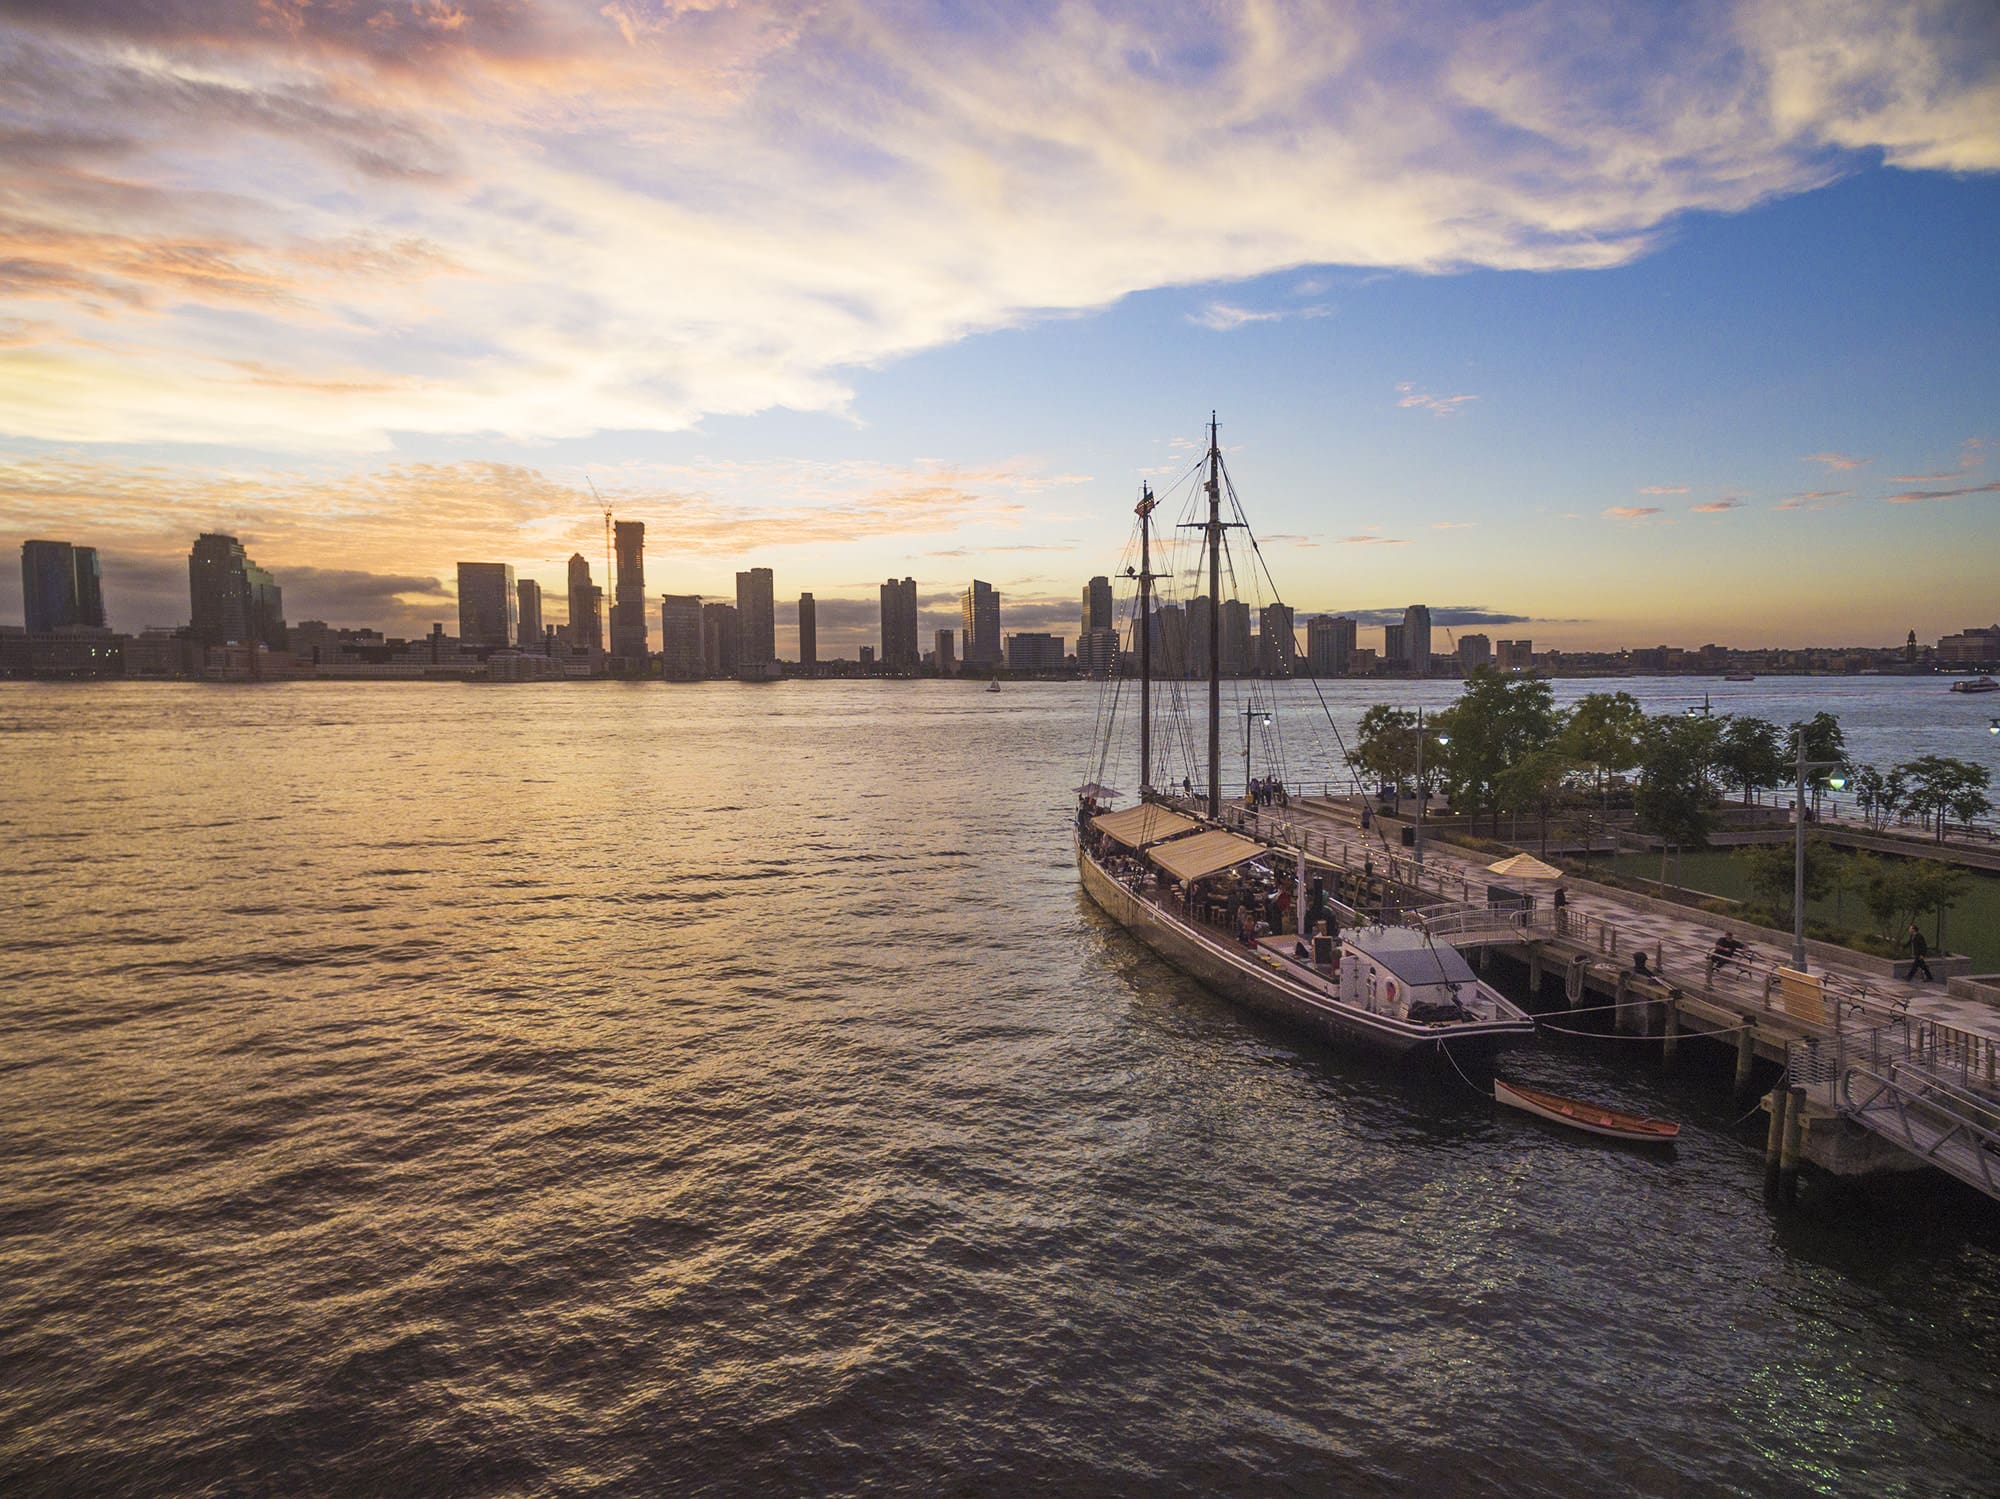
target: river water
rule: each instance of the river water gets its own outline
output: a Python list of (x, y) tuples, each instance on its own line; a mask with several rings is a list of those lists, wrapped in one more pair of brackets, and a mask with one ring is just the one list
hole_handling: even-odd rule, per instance
[[(1737, 1125), (1723, 1061), (1696, 1050), (1671, 1077), (1623, 1045), (1552, 1037), (1505, 1060), (1507, 1074), (1682, 1119), (1682, 1144), (1667, 1158), (1591, 1146), (1495, 1111), (1459, 1080), (1361, 1065), (1249, 1018), (1151, 959), (1080, 897), (1067, 845), (1069, 790), (1087, 773), (1095, 690), (1082, 685), (786, 684), (773, 687), (312, 685), (257, 687), (0, 685), (0, 1494), (1087, 1494), (2000, 1494), (2000, 1211), (1945, 1181), (1813, 1193), (1789, 1215), (1765, 1206), (1756, 1120)], [(1966, 726), (1919, 722), (1910, 684), (1866, 683), (1849, 734), (1904, 759)], [(1776, 718), (1854, 684), (1737, 683)]]

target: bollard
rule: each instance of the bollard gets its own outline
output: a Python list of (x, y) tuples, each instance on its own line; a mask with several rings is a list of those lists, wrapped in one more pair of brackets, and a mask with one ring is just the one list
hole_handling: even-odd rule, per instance
[(1781, 1144), (1784, 1134), (1789, 1094), (1784, 1088), (1774, 1088), (1765, 1098), (1764, 1103), (1769, 1113), (1765, 1158), (1768, 1186), (1775, 1188), (1780, 1164)]
[(1679, 1035), (1679, 1012), (1677, 1000), (1671, 996), (1665, 1001), (1663, 1056), (1663, 1067), (1670, 1070), (1675, 1065)]
[(1806, 1089), (1796, 1086), (1787, 1090), (1789, 1095), (1779, 1161), (1779, 1194), (1782, 1202), (1789, 1204), (1796, 1201), (1801, 1142), (1803, 1133)]
[(1754, 1026), (1752, 1017), (1747, 1014), (1741, 1017), (1743, 1023), (1737, 1034), (1736, 1063), (1734, 1089), (1734, 1097), (1739, 1104), (1746, 1098), (1751, 1086), (1752, 1070), (1754, 1059)]

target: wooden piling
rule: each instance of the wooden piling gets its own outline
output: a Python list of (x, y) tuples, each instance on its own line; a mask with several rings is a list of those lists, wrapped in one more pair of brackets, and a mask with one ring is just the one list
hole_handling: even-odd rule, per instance
[(1541, 948), (1538, 944), (1531, 949), (1529, 957), (1529, 986), (1531, 994), (1539, 998), (1543, 980), (1543, 962)]
[(1739, 1105), (1748, 1095), (1751, 1085), (1755, 1046), (1755, 1034), (1753, 1018), (1747, 1014), (1742, 1017), (1742, 1025), (1737, 1034), (1734, 1096)]
[(1767, 1177), (1770, 1184), (1775, 1186), (1780, 1166), (1782, 1142), (1784, 1135), (1789, 1094), (1785, 1089), (1775, 1088), (1765, 1097), (1765, 1105), (1769, 1113), (1765, 1158)]
[(1789, 1096), (1779, 1162), (1779, 1193), (1781, 1201), (1788, 1204), (1796, 1200), (1801, 1141), (1803, 1133), (1806, 1089), (1796, 1086), (1786, 1090)]
[(1677, 1000), (1671, 994), (1664, 1003), (1664, 1035), (1662, 1059), (1664, 1069), (1671, 1069), (1675, 1065), (1680, 1029), (1680, 1018)]

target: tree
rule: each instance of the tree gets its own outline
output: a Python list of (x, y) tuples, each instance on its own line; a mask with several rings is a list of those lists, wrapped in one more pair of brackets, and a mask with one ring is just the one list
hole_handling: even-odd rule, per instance
[(1552, 805), (1560, 795), (1575, 766), (1559, 748), (1552, 746), (1531, 751), (1502, 772), (1495, 785), (1496, 802), (1517, 817), (1524, 810), (1538, 811), (1541, 823), (1540, 853), (1547, 855), (1549, 813)]
[(1750, 805), (1754, 790), (1779, 785), (1784, 777), (1784, 737), (1778, 726), (1765, 719), (1745, 715), (1725, 719), (1716, 748), (1717, 766), (1742, 792), (1743, 804)]
[(1705, 848), (1709, 824), (1706, 757), (1711, 731), (1704, 729), (1705, 720), (1671, 716), (1649, 720), (1635, 798), (1637, 827), (1662, 839), (1662, 879), (1664, 883), (1666, 845)]
[(1448, 739), (1444, 778), (1455, 810), (1492, 810), (1497, 835), (1500, 807), (1495, 788), (1500, 777), (1526, 755), (1549, 744), (1561, 726), (1550, 684), (1540, 679), (1504, 676), (1490, 666), (1478, 666), (1467, 676), (1461, 697), (1439, 717), (1438, 728)]
[(1986, 793), (1992, 778), (1986, 767), (1949, 757), (1923, 756), (1897, 767), (1897, 773), (1905, 778), (1904, 806), (1925, 817), (1927, 826), (1934, 817), (1936, 840), (1943, 841), (1948, 816), (1967, 823), (1991, 807)]
[(1886, 776), (1873, 765), (1863, 765), (1853, 769), (1848, 776), (1848, 786), (1870, 829), (1880, 830), (1901, 804), (1904, 787), (1903, 779), (1898, 776)]
[(1563, 754), (1574, 762), (1594, 768), (1598, 789), (1602, 801), (1607, 775), (1630, 769), (1640, 764), (1646, 719), (1642, 705), (1630, 694), (1622, 691), (1610, 693), (1589, 693), (1578, 700), (1565, 721), (1558, 743)]
[(1966, 892), (1971, 876), (1963, 868), (1929, 859), (1887, 859), (1874, 861), (1864, 892), (1864, 901), (1881, 924), (1882, 935), (1892, 941), (1898, 940), (1907, 926), (1929, 913), (1941, 915)]
[[(1745, 882), (1785, 921), (1792, 921), (1797, 877), (1797, 851), (1790, 842), (1759, 845), (1745, 851)], [(1805, 853), (1805, 892), (1808, 902), (1823, 898), (1834, 886), (1834, 859), (1819, 839), (1807, 841)]]
[[(1352, 762), (1375, 779), (1396, 786), (1395, 797), (1399, 807), (1404, 780), (1415, 776), (1418, 761), (1416, 713), (1386, 704), (1371, 705), (1359, 723)], [(1422, 788), (1425, 793), (1440, 783), (1443, 752), (1435, 717), (1425, 723)]]
[[(1805, 759), (1809, 762), (1823, 762), (1817, 768), (1807, 772), (1807, 785), (1812, 791), (1814, 807), (1817, 811), (1820, 795), (1833, 777), (1843, 774), (1848, 765), (1844, 734), (1837, 717), (1822, 710), (1807, 721), (1795, 721), (1789, 726), (1792, 737), (1803, 733), (1805, 744)], [(1798, 752), (1795, 738), (1788, 738), (1785, 747), (1785, 757), (1788, 764), (1795, 767)]]

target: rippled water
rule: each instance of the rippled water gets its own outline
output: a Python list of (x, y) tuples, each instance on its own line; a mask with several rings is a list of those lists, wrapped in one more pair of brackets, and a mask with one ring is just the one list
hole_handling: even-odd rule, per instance
[(0, 709), (0, 1493), (681, 1493), (1975, 1494), (2000, 1492), (2000, 1214), (1948, 1183), (1817, 1194), (1790, 1216), (1766, 1209), (1755, 1124), (1735, 1128), (1724, 1063), (1696, 1052), (1673, 1077), (1599, 1040), (1513, 1055), (1505, 1071), (1683, 1118), (1683, 1144), (1665, 1160), (1561, 1139), (1479, 1101), (1461, 1082), (1359, 1065), (1248, 1018), (1152, 960), (1080, 898), (1066, 844), (1068, 792), (1086, 766), (1092, 691), (1047, 685), (990, 696), (957, 685), (75, 687), (7, 684)]

